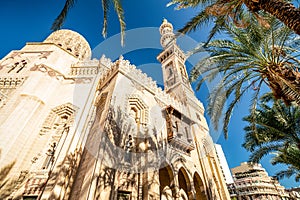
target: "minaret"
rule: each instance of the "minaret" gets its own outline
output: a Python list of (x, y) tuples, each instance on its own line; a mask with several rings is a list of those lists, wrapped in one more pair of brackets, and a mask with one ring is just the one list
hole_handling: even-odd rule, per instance
[(188, 79), (188, 77), (185, 65), (186, 57), (184, 53), (178, 46), (176, 43), (176, 38), (173, 32), (173, 27), (171, 23), (164, 19), (160, 27), (160, 31), (161, 37), (160, 43), (164, 50), (158, 55), (157, 59), (161, 62), (162, 66), (163, 75), (165, 91), (178, 100), (187, 105), (188, 100), (188, 96), (194, 96), (194, 94)]

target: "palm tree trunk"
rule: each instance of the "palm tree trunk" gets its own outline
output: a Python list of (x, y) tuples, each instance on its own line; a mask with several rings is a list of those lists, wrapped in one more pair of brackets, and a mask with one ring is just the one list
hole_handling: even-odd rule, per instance
[(245, 5), (252, 11), (255, 12), (259, 10), (262, 10), (272, 15), (281, 21), (288, 27), (292, 30), (299, 35), (300, 35), (300, 10), (293, 5), (293, 4), (286, 2), (282, 0), (244, 0)]

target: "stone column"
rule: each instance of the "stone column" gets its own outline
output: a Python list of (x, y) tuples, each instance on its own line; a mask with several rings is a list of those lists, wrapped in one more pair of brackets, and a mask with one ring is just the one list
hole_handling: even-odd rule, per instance
[(174, 174), (173, 180), (171, 182), (170, 189), (171, 187), (173, 198), (174, 196), (174, 200), (178, 200), (180, 196), (179, 191), (180, 191), (179, 186), (178, 175), (178, 171), (175, 171)]
[(196, 191), (194, 186), (194, 182), (192, 180), (190, 184), (191, 184), (191, 192), (190, 190), (188, 194), (187, 194), (189, 199), (194, 200), (196, 199)]

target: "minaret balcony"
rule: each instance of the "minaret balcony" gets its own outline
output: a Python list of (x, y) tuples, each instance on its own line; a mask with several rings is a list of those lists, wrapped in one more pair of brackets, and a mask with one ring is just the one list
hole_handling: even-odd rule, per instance
[(192, 120), (187, 117), (171, 106), (166, 107), (166, 113), (167, 133), (167, 137), (169, 144), (176, 148), (177, 149), (181, 150), (187, 153), (191, 153), (189, 152), (195, 149), (195, 148), (192, 137), (191, 136), (191, 130)]

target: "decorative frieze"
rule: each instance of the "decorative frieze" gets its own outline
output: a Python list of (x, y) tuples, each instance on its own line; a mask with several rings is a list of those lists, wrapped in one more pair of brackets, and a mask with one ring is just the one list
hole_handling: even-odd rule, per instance
[[(1, 70), (5, 67), (9, 67), (14, 68), (16, 64), (21, 66), (22, 68), (22, 64), (24, 64), (23, 69), (27, 63), (28, 65), (28, 61), (32, 58), (36, 57), (40, 59), (46, 59), (50, 56), (53, 51), (12, 51), (9, 55), (4, 58), (6, 59), (2, 59), (0, 63), (0, 70)], [(13, 65), (11, 64), (14, 63)]]
[(5, 77), (0, 77), (0, 108), (5, 105), (5, 104), (8, 99), (10, 94), (16, 89), (21, 86), (25, 82), (26, 78), (27, 77), (18, 77), (12, 76), (9, 76)]
[[(86, 70), (87, 75), (89, 72), (89, 76), (85, 77), (79, 76), (66, 76), (63, 74), (55, 70), (48, 66), (43, 64), (38, 64), (40, 65), (35, 65), (29, 69), (31, 70), (29, 71), (39, 71), (48, 75), (48, 76), (53, 77), (60, 81), (70, 81), (71, 79), (71, 83), (76, 84), (88, 84), (92, 82), (93, 77), (90, 76), (93, 74), (97, 74), (98, 71), (97, 68), (91, 69), (93, 68), (88, 68), (90, 69)], [(78, 67), (77, 67), (78, 71), (85, 70)], [(91, 72), (93, 73), (90, 73)]]
[(7, 76), (9, 77), (0, 77), (0, 89), (15, 89), (23, 84), (26, 79), (25, 77), (18, 77), (10, 76), (12, 77)]
[(36, 56), (37, 54), (39, 59), (45, 58), (46, 60), (53, 51), (24, 51), (20, 50), (18, 51), (13, 51), (7, 56), (5, 60), (11, 59), (15, 59), (17, 57), (32, 56)]
[(46, 74), (51, 77), (56, 77), (57, 80), (60, 80), (67, 79), (67, 77), (65, 77), (65, 75), (59, 72), (44, 64), (35, 64), (34, 66), (30, 68), (30, 71), (39, 71)]
[(70, 76), (91, 76), (95, 75), (99, 73), (99, 61), (95, 59), (93, 60), (83, 61), (78, 63), (71, 66), (71, 69)]

